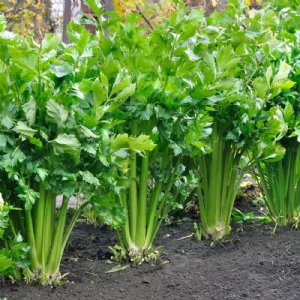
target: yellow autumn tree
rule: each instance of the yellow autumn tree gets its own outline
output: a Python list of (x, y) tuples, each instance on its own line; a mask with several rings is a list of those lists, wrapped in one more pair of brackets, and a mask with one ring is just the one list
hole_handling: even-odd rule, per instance
[(51, 13), (51, 0), (4, 0), (0, 2), (0, 13), (5, 15), (8, 25), (8, 29), (20, 34), (25, 35), (34, 35), (37, 39), (41, 39), (46, 33), (52, 30)]
[[(177, 7), (174, 5), (174, 1), (170, 0), (154, 0), (150, 1), (142, 0), (130, 0), (126, 1), (120, 0), (113, 0), (114, 7), (116, 11), (123, 15), (127, 14), (128, 12), (135, 11), (139, 8), (144, 14), (146, 18), (153, 19), (160, 19), (165, 16), (167, 16)], [(185, 4), (190, 7), (201, 7), (208, 10), (219, 8), (223, 8), (227, 5), (227, 0), (184, 0)], [(257, 4), (261, 5), (264, 0), (244, 0), (247, 6), (251, 6)]]
[(116, 11), (118, 11), (121, 15), (125, 15), (130, 12), (134, 11), (140, 13), (145, 20), (149, 23), (154, 25), (161, 22), (164, 18), (169, 16), (176, 7), (173, 0), (149, 0), (151, 1), (143, 0), (131, 0), (127, 1), (117, 0), (113, 0), (114, 7)]

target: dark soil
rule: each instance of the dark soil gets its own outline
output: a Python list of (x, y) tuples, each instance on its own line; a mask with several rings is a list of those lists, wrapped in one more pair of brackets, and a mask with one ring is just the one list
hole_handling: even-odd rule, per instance
[(81, 222), (75, 230), (62, 264), (62, 271), (69, 273), (67, 282), (62, 287), (52, 288), (36, 286), (27, 286), (22, 283), (13, 284), (0, 282), (0, 298), (15, 299), (115, 299), (141, 299), (246, 299), (282, 299), (286, 300), (300, 299), (300, 232), (288, 229), (280, 229), (275, 235), (271, 234), (273, 228), (267, 225), (244, 224), (244, 228), (235, 228), (233, 238), (225, 245), (211, 248), (208, 241), (198, 242), (190, 238), (180, 239), (191, 234), (193, 229), (192, 221), (177, 225), (163, 226), (156, 243), (164, 245), (164, 259), (170, 261), (163, 265), (154, 267), (146, 264), (137, 268), (129, 267), (121, 272), (106, 274), (105, 271), (111, 269), (112, 265), (106, 262), (106, 248), (114, 242), (112, 233), (106, 229), (96, 229), (92, 226)]

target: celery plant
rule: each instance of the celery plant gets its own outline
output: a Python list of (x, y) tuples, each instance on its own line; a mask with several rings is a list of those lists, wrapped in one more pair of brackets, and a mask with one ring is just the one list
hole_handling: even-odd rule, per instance
[[(279, 25), (274, 32), (276, 40), (271, 42), (270, 49), (274, 49), (279, 54), (273, 62), (273, 66), (268, 68), (267, 72), (269, 75), (265, 83), (273, 85), (279, 82), (284, 91), (280, 93), (276, 93), (271, 96), (269, 101), (271, 106), (280, 108), (282, 111), (282, 117), (286, 124), (286, 135), (281, 141), (281, 146), (286, 150), (282, 160), (277, 161), (269, 160), (259, 162), (255, 173), (259, 184), (264, 194), (264, 198), (270, 214), (275, 223), (280, 226), (290, 225), (298, 227), (300, 218), (300, 206), (299, 165), (300, 163), (299, 112), (300, 78), (299, 71), (300, 53), (299, 48), (299, 37), (294, 33), (298, 28), (299, 14), (297, 9), (299, 5), (292, 1), (284, 5), (280, 2), (275, 1), (274, 6), (268, 10), (277, 11), (277, 22)], [(284, 83), (281, 82), (284, 75), (289, 75), (290, 79)], [(274, 70), (279, 69), (277, 75), (273, 76)], [(281, 59), (285, 59), (288, 64), (284, 63)]]
[(227, 140), (224, 131), (225, 125), (215, 125), (212, 130), (212, 144), (211, 153), (206, 155), (201, 156), (196, 160), (196, 166), (199, 178), (199, 183), (197, 190), (198, 201), (201, 214), (201, 224), (205, 234), (209, 236), (214, 240), (219, 240), (230, 233), (230, 229), (231, 213), (236, 195), (243, 177), (243, 171), (238, 174), (238, 169), (242, 153), (237, 150), (231, 142)]
[[(2, 85), (0, 92), (1, 105), (0, 110), (0, 168), (1, 176), (0, 189), (8, 204), (21, 209), (10, 214), (12, 232), (21, 233), (25, 241), (30, 247), (30, 266), (25, 273), (25, 280), (39, 282), (43, 284), (56, 284), (61, 280), (60, 265), (63, 253), (81, 210), (93, 200), (101, 207), (103, 201), (106, 216), (116, 208), (115, 204), (110, 206), (103, 200), (103, 196), (109, 195), (109, 190), (113, 190), (110, 185), (113, 171), (110, 165), (112, 160), (111, 156), (109, 130), (102, 125), (102, 118), (106, 109), (111, 109), (106, 95), (102, 93), (97, 62), (91, 53), (96, 52), (96, 44), (90, 33), (82, 26), (72, 22), (69, 28), (70, 39), (73, 43), (69, 48), (53, 35), (47, 36), (40, 45), (29, 38), (23, 38), (4, 31), (0, 38), (0, 74)], [(72, 195), (78, 198), (76, 209), (71, 218), (67, 218), (69, 199)], [(120, 102), (129, 95), (130, 91), (121, 94), (119, 89), (114, 95)], [(62, 205), (58, 208), (56, 201), (58, 194), (63, 196)], [(122, 217), (111, 214), (109, 224)], [(80, 201), (82, 194), (85, 200)]]
[[(71, 124), (66, 125), (70, 115), (69, 109), (60, 103), (65, 85), (58, 86), (55, 82), (56, 78), (62, 78), (66, 72), (71, 72), (67, 65), (60, 69), (57, 65), (63, 62), (54, 59), (54, 55), (59, 55), (62, 45), (57, 37), (49, 36), (39, 46), (32, 41), (11, 34), (11, 39), (2, 44), (1, 73), (5, 72), (7, 89), (1, 91), (1, 100), (3, 104), (1, 108), (1, 136), (2, 140), (1, 155), (2, 192), (7, 201), (22, 210), (11, 214), (11, 223), (15, 232), (21, 232), (30, 247), (30, 268), (26, 273), (27, 280), (35, 280), (44, 284), (53, 283), (58, 283), (61, 277), (59, 270), (60, 263), (63, 253), (79, 212), (76, 212), (66, 228), (66, 223), (69, 197), (73, 194), (78, 194), (83, 186), (80, 182), (79, 163), (81, 147), (81, 142)], [(64, 195), (62, 206), (56, 211), (56, 197), (60, 194)]]
[(22, 270), (28, 267), (29, 263), (28, 255), (29, 249), (28, 244), (24, 243), (21, 235), (14, 232), (12, 236), (8, 237), (7, 235), (10, 225), (9, 215), (11, 211), (15, 210), (15, 208), (5, 203), (0, 192), (0, 277), (5, 276), (11, 276), (16, 279), (20, 279)]
[(257, 164), (259, 184), (264, 194), (266, 204), (270, 214), (275, 223), (280, 226), (292, 225), (298, 227), (300, 219), (300, 174), (299, 170), (300, 158), (300, 145), (298, 141), (294, 139), (292, 139), (286, 142), (286, 151), (283, 159), (276, 162), (261, 162)]
[[(191, 97), (196, 104), (195, 115), (186, 139), (188, 144), (194, 147), (194, 168), (198, 175), (199, 184), (197, 191), (202, 229), (203, 234), (215, 241), (221, 241), (230, 231), (230, 221), (232, 209), (237, 192), (245, 171), (257, 161), (265, 157), (282, 157), (283, 149), (277, 142), (286, 134), (286, 127), (280, 108), (274, 108), (270, 109), (268, 101), (277, 95), (289, 84), (288, 75), (290, 70), (286, 63), (282, 62), (281, 67), (275, 77), (260, 66), (261, 62), (260, 57), (255, 55), (266, 50), (267, 35), (272, 33), (264, 28), (260, 31), (257, 27), (258, 16), (248, 16), (244, 14), (245, 5), (240, 1), (238, 6), (232, 5), (238, 1), (229, 1), (228, 8), (222, 12), (217, 12), (207, 19), (208, 24), (216, 26), (215, 31), (210, 28), (203, 28), (202, 33), (206, 38), (200, 37), (193, 53), (198, 56), (196, 73), (192, 72), (195, 84), (191, 89)], [(201, 120), (203, 116), (207, 116), (209, 125), (205, 126)], [(206, 136), (205, 140), (198, 139), (198, 135)], [(246, 158), (251, 150), (253, 154), (250, 159)], [(263, 64), (270, 66), (270, 62), (264, 60)]]
[[(155, 238), (161, 224), (167, 212), (171, 209), (170, 192), (175, 179), (178, 174), (178, 169), (170, 167), (171, 161), (170, 149), (166, 148), (161, 157), (157, 157), (160, 150), (154, 148), (157, 147), (147, 136), (131, 137), (127, 148), (124, 148), (124, 142), (128, 135), (118, 135), (112, 146), (116, 149), (127, 149), (128, 159), (126, 164), (127, 174), (127, 179), (120, 194), (119, 202), (126, 210), (126, 221), (121, 231), (117, 232), (120, 244), (127, 253), (130, 259), (133, 264), (138, 264), (144, 261), (150, 261), (154, 262), (158, 257), (159, 253), (158, 249), (152, 247)], [(167, 178), (162, 174), (166, 172), (170, 177)], [(134, 148), (130, 145), (130, 141), (134, 141)], [(155, 165), (156, 171), (152, 169), (151, 163)], [(161, 177), (155, 175), (156, 172), (161, 173)]]
[(134, 264), (156, 257), (157, 252), (153, 246), (159, 228), (166, 214), (175, 207), (172, 193), (175, 181), (180, 179), (185, 170), (182, 164), (184, 141), (184, 134), (188, 118), (185, 111), (189, 105), (188, 101), (184, 101), (188, 96), (186, 87), (190, 84), (185, 78), (193, 64), (194, 56), (189, 54), (193, 43), (192, 38), (203, 20), (203, 12), (196, 10), (189, 15), (185, 9), (180, 9), (172, 17), (148, 34), (148, 27), (139, 26), (140, 16), (136, 14), (129, 15), (123, 23), (117, 18), (113, 19), (106, 35), (100, 30), (109, 24), (104, 21), (100, 27), (99, 38), (100, 52), (103, 57), (102, 69), (106, 72), (108, 78), (107, 82), (113, 83), (118, 78), (118, 85), (111, 84), (105, 89), (108, 95), (113, 94), (116, 88), (121, 87), (126, 90), (128, 82), (118, 74), (124, 69), (135, 84), (134, 94), (116, 110), (112, 114), (114, 119), (117, 124), (114, 129), (116, 133), (115, 154), (120, 156), (120, 181), (123, 187), (118, 198), (120, 202), (127, 212), (126, 223), (122, 230), (118, 232), (119, 243), (122, 249)]
[[(198, 101), (198, 105), (206, 110), (205, 114), (207, 119), (207, 126), (200, 120), (204, 117), (196, 111), (195, 122), (191, 124), (187, 138), (187, 142), (196, 148), (194, 155), (194, 169), (198, 177), (197, 193), (201, 219), (202, 233), (216, 241), (222, 240), (230, 231), (230, 222), (233, 205), (245, 169), (238, 170), (242, 158), (254, 138), (250, 128), (256, 131), (256, 114), (250, 115), (247, 108), (255, 106), (247, 96), (247, 89), (243, 86), (243, 82), (240, 77), (240, 59), (231, 46), (227, 45), (211, 52), (206, 50), (199, 64), (202, 76), (191, 92), (192, 98)], [(197, 138), (199, 134), (205, 134), (206, 138), (203, 142)]]

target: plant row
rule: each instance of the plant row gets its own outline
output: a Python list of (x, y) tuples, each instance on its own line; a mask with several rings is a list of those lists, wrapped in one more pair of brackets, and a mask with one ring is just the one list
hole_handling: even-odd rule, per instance
[[(58, 284), (61, 280), (60, 263), (72, 231), (81, 212), (87, 207), (98, 214), (105, 223), (115, 229), (119, 244), (112, 249), (116, 258), (129, 260), (134, 264), (158, 259), (159, 248), (152, 247), (159, 228), (167, 215), (180, 208), (193, 196), (197, 197), (200, 214), (200, 230), (205, 237), (217, 242), (230, 234), (230, 222), (234, 201), (245, 172), (252, 170), (262, 189), (270, 215), (276, 224), (297, 226), (300, 219), (300, 105), (300, 60), (299, 1), (267, 1), (260, 10), (249, 10), (244, 1), (230, 0), (226, 9), (206, 17), (202, 10), (189, 10), (181, 3), (171, 17), (153, 29), (142, 24), (140, 14), (130, 14), (124, 19), (116, 14), (105, 15), (97, 1), (89, 0), (88, 3), (95, 15), (72, 21), (68, 28), (69, 46), (54, 35), (47, 35), (40, 45), (30, 37), (21, 37), (5, 30), (6, 24), (4, 17), (0, 20), (0, 193), (0, 274), (43, 284)], [(76, 206), (72, 214), (68, 214), (69, 198), (75, 197)], [(97, 29), (95, 36), (85, 28), (85, 24), (94, 25)], [(62, 197), (61, 204), (57, 200), (58, 195)]]

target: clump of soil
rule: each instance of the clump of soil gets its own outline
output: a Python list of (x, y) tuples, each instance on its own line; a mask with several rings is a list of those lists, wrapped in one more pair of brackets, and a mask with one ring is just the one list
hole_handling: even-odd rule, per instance
[(168, 263), (154, 267), (146, 264), (136, 268), (129, 267), (121, 272), (107, 274), (106, 271), (111, 269), (113, 265), (107, 263), (108, 254), (107, 246), (115, 243), (114, 235), (106, 228), (96, 229), (91, 225), (79, 223), (73, 233), (70, 245), (67, 250), (62, 263), (62, 271), (69, 273), (68, 280), (63, 286), (53, 288), (37, 286), (27, 286), (22, 283), (13, 284), (6, 282), (0, 282), (0, 298), (15, 299), (52, 299), (94, 299), (111, 300), (126, 299), (130, 300), (157, 299), (193, 299), (197, 300), (222, 299), (299, 299), (300, 291), (300, 232), (286, 228), (278, 230), (275, 235), (271, 235), (273, 229), (270, 225), (258, 224), (244, 224), (243, 229), (233, 233), (234, 238), (225, 245), (211, 248), (209, 241), (196, 241), (189, 238), (180, 239), (189, 235), (193, 232), (193, 223), (182, 223), (177, 226), (163, 226), (159, 234), (156, 245), (164, 245), (164, 261)]

